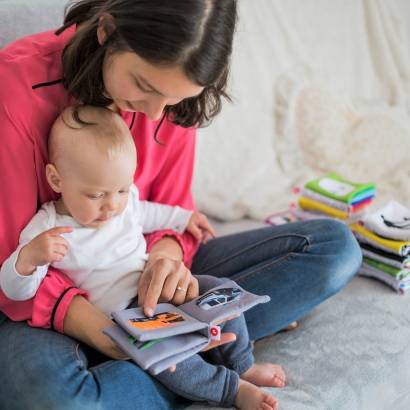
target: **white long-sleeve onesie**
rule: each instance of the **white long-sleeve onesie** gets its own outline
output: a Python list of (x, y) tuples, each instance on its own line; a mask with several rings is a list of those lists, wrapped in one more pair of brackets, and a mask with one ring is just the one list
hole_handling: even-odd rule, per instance
[(124, 309), (136, 295), (138, 278), (147, 260), (146, 243), (143, 234), (158, 230), (171, 229), (183, 233), (193, 212), (181, 208), (145, 201), (140, 201), (137, 187), (133, 185), (130, 190), (127, 206), (121, 214), (114, 217), (99, 229), (83, 227), (71, 217), (57, 214), (54, 203), (48, 202), (44, 204), (21, 233), (18, 248), (3, 264), (0, 271), (0, 287), (8, 298), (15, 300), (27, 300), (34, 296), (48, 269), (48, 265), (39, 266), (33, 274), (26, 276), (20, 275), (16, 270), (15, 266), (20, 249), (39, 234), (54, 227), (63, 226), (72, 226), (73, 232), (61, 235), (68, 241), (69, 249), (63, 260), (51, 264), (70, 277), (76, 286), (88, 291), (90, 301), (108, 315), (114, 311)]

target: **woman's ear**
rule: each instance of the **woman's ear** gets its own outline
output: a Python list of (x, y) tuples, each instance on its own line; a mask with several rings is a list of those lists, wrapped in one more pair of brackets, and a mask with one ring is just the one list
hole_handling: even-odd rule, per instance
[(114, 18), (110, 14), (106, 13), (105, 13), (100, 16), (98, 25), (97, 30), (97, 37), (98, 41), (101, 46), (105, 43), (106, 39), (110, 36), (115, 29)]
[(50, 163), (46, 165), (46, 177), (49, 184), (52, 189), (57, 193), (61, 193), (61, 178), (55, 166), (54, 165)]

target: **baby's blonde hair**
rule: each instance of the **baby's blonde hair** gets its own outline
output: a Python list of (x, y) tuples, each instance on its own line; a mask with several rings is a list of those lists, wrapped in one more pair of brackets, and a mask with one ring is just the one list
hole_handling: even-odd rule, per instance
[(61, 113), (54, 123), (51, 129), (48, 142), (49, 158), (49, 162), (54, 164), (59, 161), (62, 157), (66, 157), (75, 152), (78, 155), (84, 152), (83, 150), (96, 149), (109, 160), (114, 158), (121, 154), (135, 152), (135, 145), (128, 127), (120, 116), (107, 108), (85, 105), (81, 105), (67, 108)]

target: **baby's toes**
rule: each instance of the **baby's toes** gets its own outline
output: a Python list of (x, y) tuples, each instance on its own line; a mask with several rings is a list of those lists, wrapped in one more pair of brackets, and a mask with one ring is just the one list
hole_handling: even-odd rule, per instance
[(275, 372), (274, 370), (275, 375), (284, 381), (286, 381), (286, 376), (285, 372), (281, 366), (279, 365), (275, 365)]
[(259, 409), (264, 410), (276, 410), (277, 407), (275, 406), (271, 406), (265, 403), (262, 403), (260, 407), (259, 408)]
[[(276, 410), (277, 408), (277, 399), (273, 396), (267, 393), (265, 393), (262, 404), (261, 408), (268, 410)], [(264, 406), (266, 407), (263, 407)]]
[(274, 387), (284, 387), (285, 385), (285, 380), (284, 380), (280, 377), (277, 375), (276, 374), (273, 378), (273, 383)]

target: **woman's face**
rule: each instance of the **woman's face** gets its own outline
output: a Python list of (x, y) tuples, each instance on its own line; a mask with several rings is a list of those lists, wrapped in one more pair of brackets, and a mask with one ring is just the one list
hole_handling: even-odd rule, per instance
[(114, 102), (114, 109), (118, 108), (123, 111), (137, 112), (141, 112), (145, 114), (152, 120), (156, 120), (160, 118), (165, 106), (176, 104), (186, 98), (198, 96), (204, 88), (193, 83), (188, 79), (179, 66), (167, 66), (153, 65), (132, 52), (116, 52), (107, 54), (104, 61), (103, 70), (103, 79), (106, 92)]

